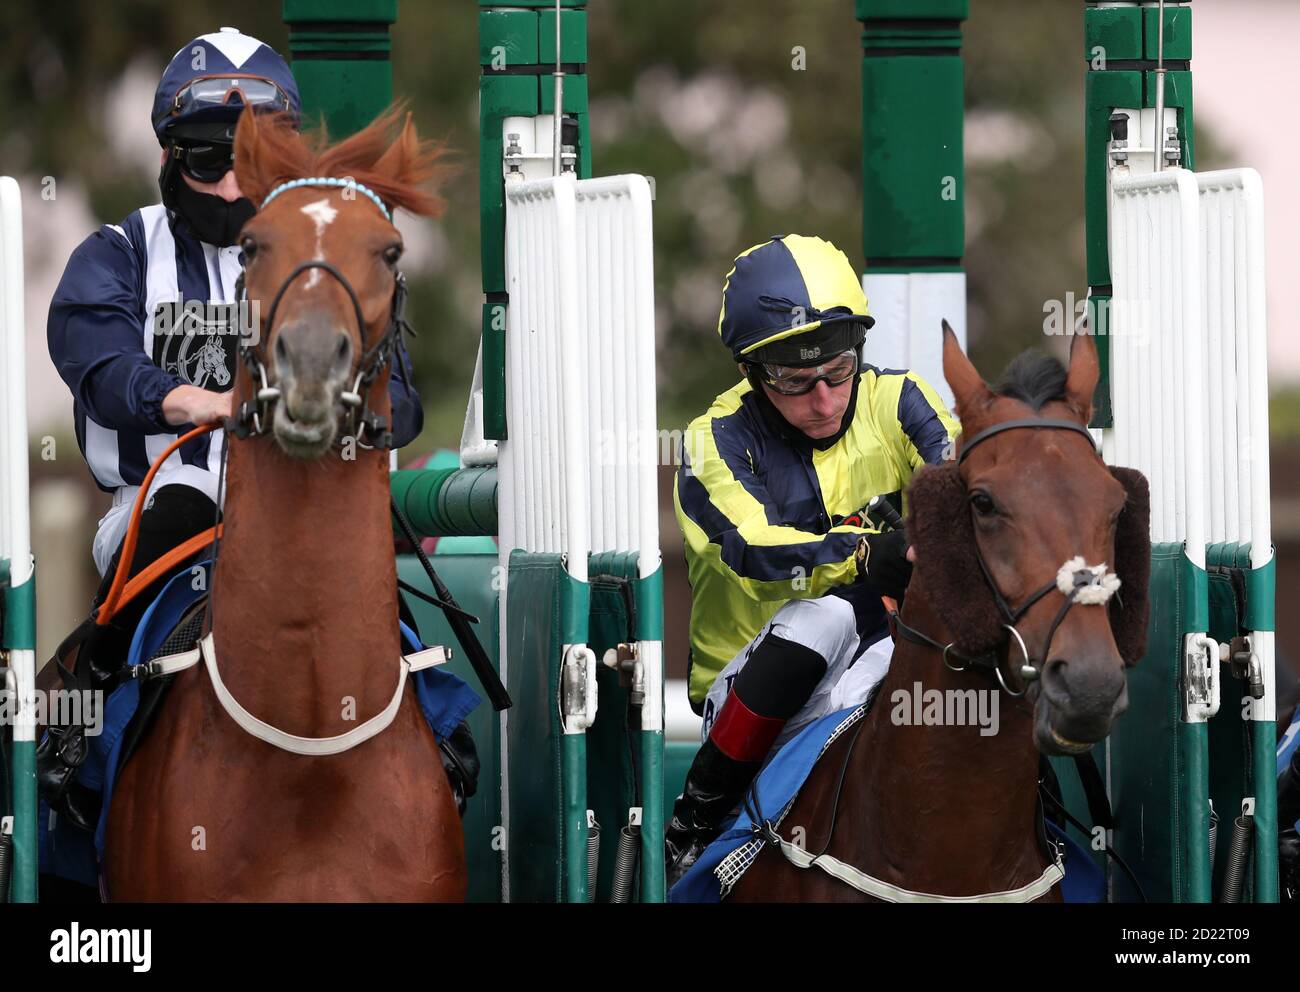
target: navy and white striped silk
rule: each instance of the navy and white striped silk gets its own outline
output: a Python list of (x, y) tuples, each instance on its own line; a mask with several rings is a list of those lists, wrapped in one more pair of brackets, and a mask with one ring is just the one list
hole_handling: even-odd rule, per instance
[[(152, 460), (193, 425), (168, 426), (161, 411), (162, 400), (174, 387), (188, 383), (219, 392), (232, 388), (238, 339), (231, 335), (155, 335), (156, 313), (175, 314), (177, 301), (232, 305), (242, 264), (239, 246), (220, 248), (201, 242), (160, 204), (136, 210), (120, 225), (104, 225), (73, 252), (51, 303), (47, 328), (50, 356), (73, 395), (77, 441), (97, 483), (105, 492), (140, 484)], [(394, 444), (404, 446), (417, 436), (424, 422), (418, 393), (402, 378), (400, 362), (393, 362), (391, 386)], [(214, 431), (184, 445), (159, 471), (160, 478), (186, 464), (214, 472), (219, 468), (224, 433)]]

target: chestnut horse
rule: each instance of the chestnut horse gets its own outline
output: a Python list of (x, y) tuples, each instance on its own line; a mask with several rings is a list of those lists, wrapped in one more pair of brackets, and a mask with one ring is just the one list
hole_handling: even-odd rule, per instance
[[(357, 408), (388, 420), (391, 351), (375, 350), (391, 334), (401, 237), (387, 216), (397, 206), (419, 215), (439, 214), (443, 201), (427, 188), (445, 173), (441, 149), (419, 142), (410, 119), (392, 109), (367, 129), (332, 147), (303, 138), (285, 120), (244, 113), (237, 128), (235, 170), (242, 192), (262, 208), (241, 232), (247, 299), (260, 302), (261, 339), (239, 367), (234, 402), (256, 402), (260, 386), (249, 371), (261, 364), (278, 399), (264, 405), (249, 437), (228, 436), (227, 498), (208, 615), (221, 680), (239, 706), (285, 734), (318, 739), (344, 734), (384, 711), (395, 694), (402, 658), (390, 507), (388, 452), (358, 431)], [(245, 731), (218, 697), (202, 662), (177, 674), (150, 732), (123, 770), (111, 802), (105, 846), (106, 893), (115, 900), (415, 901), (464, 899), (467, 884), (462, 829), (435, 740), (408, 681), (391, 723), (377, 735), (339, 754), (294, 754)], [(335, 177), (365, 186), (317, 184), (275, 190), (289, 180)]]
[[(793, 848), (766, 843), (729, 897), (739, 901), (840, 901), (926, 897), (998, 896), (1005, 901), (1058, 900), (1058, 873), (1037, 832), (1036, 810), (1040, 755), (1078, 754), (1104, 738), (1127, 703), (1125, 667), (1145, 652), (1149, 550), (1146, 480), (1133, 470), (1107, 468), (1086, 432), (1100, 370), (1093, 340), (1080, 334), (1072, 342), (1068, 371), (1047, 356), (1021, 358), (995, 393), (984, 383), (945, 324), (944, 369), (963, 428), (956, 461), (920, 469), (909, 492), (908, 534), (918, 556), (901, 615), (891, 666), (867, 715), (830, 744), (776, 831), (823, 861), (809, 865)], [(987, 737), (978, 725), (896, 725), (896, 700), (910, 701), (917, 683), (925, 690), (974, 690), (997, 694), (1001, 724)], [(822, 869), (842, 864), (856, 870), (856, 887)], [(1116, 576), (1099, 565), (1118, 571), (1124, 593), (1113, 597)], [(763, 810), (762, 817), (775, 821), (780, 810)]]

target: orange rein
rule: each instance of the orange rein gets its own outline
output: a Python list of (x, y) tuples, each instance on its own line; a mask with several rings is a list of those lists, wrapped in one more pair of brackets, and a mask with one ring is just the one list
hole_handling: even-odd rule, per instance
[(881, 595), (881, 600), (887, 615), (890, 635), (893, 640), (897, 641), (897, 629), (896, 622), (898, 618), (899, 606), (897, 601), (890, 597)]
[(129, 524), (115, 576), (105, 601), (95, 614), (96, 626), (106, 625), (131, 600), (177, 563), (192, 555), (205, 545), (221, 535), (223, 524), (210, 528), (191, 538), (160, 557), (128, 581), (127, 577), (135, 555), (140, 519), (150, 486), (161, 465), (182, 445), (222, 426), (220, 421), (196, 428), (177, 439), (153, 462), (141, 485), (133, 506)]

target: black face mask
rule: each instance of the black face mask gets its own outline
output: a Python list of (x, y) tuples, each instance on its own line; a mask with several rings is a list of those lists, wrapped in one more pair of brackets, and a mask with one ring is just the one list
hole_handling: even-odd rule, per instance
[(234, 245), (242, 228), (257, 212), (251, 201), (244, 196), (230, 203), (219, 196), (199, 192), (185, 182), (173, 160), (169, 158), (160, 173), (159, 182), (164, 205), (180, 217), (200, 241), (219, 247)]

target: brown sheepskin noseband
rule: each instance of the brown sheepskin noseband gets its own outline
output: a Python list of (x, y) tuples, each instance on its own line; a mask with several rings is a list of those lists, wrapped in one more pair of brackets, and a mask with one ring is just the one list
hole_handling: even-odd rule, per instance
[[(967, 492), (956, 462), (922, 467), (914, 476), (909, 489), (908, 539), (916, 550), (915, 571), (923, 579), (926, 594), (953, 638), (956, 650), (970, 658), (989, 654), (1002, 646), (1007, 636), (996, 600), (977, 558), (975, 531)], [(1131, 468), (1111, 468), (1112, 475), (1126, 488), (1127, 500), (1117, 525), (1115, 571), (1122, 585), (1107, 605), (1118, 652), (1128, 666), (1136, 665), (1145, 653), (1149, 610), (1148, 591), (1150, 570), (1149, 489), (1146, 477)]]

